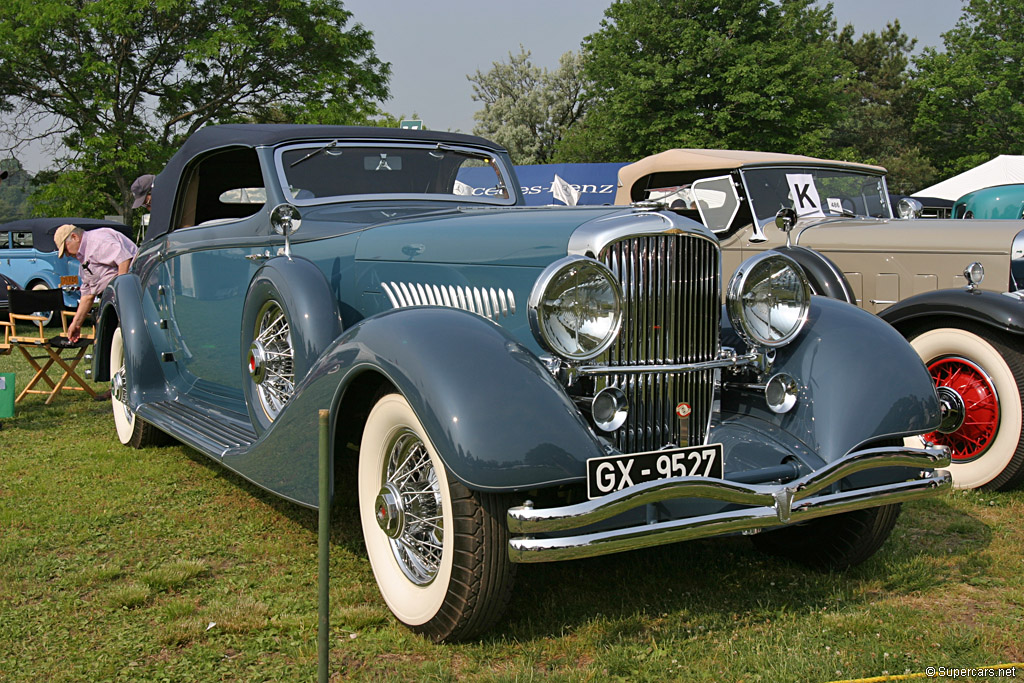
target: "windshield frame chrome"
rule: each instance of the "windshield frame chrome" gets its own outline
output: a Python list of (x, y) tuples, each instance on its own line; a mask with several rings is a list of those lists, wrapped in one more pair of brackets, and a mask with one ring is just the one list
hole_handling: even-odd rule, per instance
[(759, 219), (752, 198), (747, 173), (753, 171), (770, 170), (812, 172), (816, 170), (845, 172), (854, 175), (877, 178), (881, 183), (881, 190), (885, 197), (885, 202), (889, 215), (881, 217), (865, 216), (840, 216), (827, 214), (818, 218), (822, 220), (831, 220), (849, 218), (854, 218), (864, 220), (890, 220), (894, 217), (892, 204), (890, 200), (885, 173), (871, 173), (860, 167), (852, 167), (841, 164), (824, 164), (806, 163), (802, 164), (784, 163), (766, 163), (764, 164), (749, 164), (736, 169), (739, 173), (745, 199), (756, 231), (763, 231), (766, 226), (774, 224), (776, 212), (762, 220)]
[[(465, 205), (516, 206), (517, 196), (514, 172), (496, 152), (485, 148), (449, 143), (440, 146), (436, 141), (410, 141), (383, 139), (359, 139), (344, 140), (310, 139), (290, 141), (273, 148), (274, 175), (283, 195), (295, 206), (312, 206), (328, 204), (380, 201), (419, 201), (442, 202)], [(283, 153), (307, 148), (310, 154), (302, 158), (300, 162), (326, 149), (343, 153), (347, 149), (378, 148), (384, 151), (408, 149), (427, 153), (441, 151), (459, 154), (489, 162), (505, 191), (506, 197), (483, 195), (460, 195), (441, 193), (386, 193), (329, 195), (310, 198), (291, 197), (287, 172), (290, 166), (284, 163)]]

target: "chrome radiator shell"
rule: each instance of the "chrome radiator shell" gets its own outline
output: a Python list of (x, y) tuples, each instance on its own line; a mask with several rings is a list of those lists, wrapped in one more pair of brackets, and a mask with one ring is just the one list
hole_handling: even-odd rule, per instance
[[(623, 296), (623, 324), (618, 339), (594, 364), (608, 366), (664, 366), (715, 361), (719, 352), (721, 271), (720, 248), (714, 238), (697, 231), (671, 230), (646, 234), (618, 235), (601, 246), (595, 257), (609, 267), (621, 285)], [(703, 443), (708, 432), (714, 389), (714, 369), (680, 373), (663, 373), (653, 369), (651, 373), (610, 374), (598, 379), (597, 391), (609, 385), (622, 389), (628, 400), (629, 417), (624, 426), (613, 434), (613, 444), (623, 453), (656, 450), (669, 444), (692, 445)]]

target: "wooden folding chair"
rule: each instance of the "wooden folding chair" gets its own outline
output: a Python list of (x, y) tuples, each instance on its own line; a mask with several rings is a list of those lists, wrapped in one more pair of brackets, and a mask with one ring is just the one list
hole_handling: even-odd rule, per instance
[[(96, 398), (96, 392), (75, 371), (93, 341), (92, 335), (83, 335), (75, 342), (71, 342), (67, 336), (68, 321), (74, 316), (74, 312), (65, 310), (62, 289), (20, 290), (9, 289), (9, 343), (19, 349), (34, 369), (36, 373), (16, 398), (15, 403), (20, 402), (27, 394), (48, 394), (45, 404), (50, 404), (60, 390), (83, 391)], [(47, 338), (43, 327), (48, 316), (42, 315), (52, 311), (60, 314), (63, 334)], [(59, 380), (54, 382), (48, 373), (55, 364), (64, 370)], [(24, 334), (25, 326), (35, 324), (36, 329), (30, 334)], [(78, 351), (73, 357), (66, 359), (62, 356), (64, 351)], [(33, 388), (42, 380), (50, 389), (39, 389)], [(70, 380), (74, 381), (80, 386), (67, 386)], [(33, 351), (44, 351), (44, 354), (33, 355)]]
[[(5, 355), (10, 353), (12, 349), (12, 345), (10, 341), (11, 327), (12, 327), (9, 321), (0, 319), (0, 355)], [(1, 313), (0, 316), (7, 317)]]

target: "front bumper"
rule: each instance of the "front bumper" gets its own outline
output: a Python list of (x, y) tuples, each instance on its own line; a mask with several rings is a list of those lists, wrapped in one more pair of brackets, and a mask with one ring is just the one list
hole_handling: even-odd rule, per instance
[[(507, 521), (512, 537), (509, 546), (509, 559), (516, 563), (558, 561), (583, 558), (706, 537), (801, 522), (819, 517), (927, 497), (952, 487), (948, 472), (935, 470), (950, 465), (949, 449), (941, 446), (924, 448), (888, 447), (856, 451), (798, 479), (784, 484), (746, 484), (722, 479), (699, 477), (676, 477), (640, 484), (591, 501), (557, 508), (535, 509), (529, 504), (508, 510)], [(646, 505), (683, 498), (711, 499), (722, 503), (750, 506), (716, 513), (590, 533), (560, 535), (556, 533), (588, 526)], [(921, 469), (919, 479), (815, 495), (846, 477), (859, 472), (882, 467), (908, 467)], [(531, 538), (536, 534), (547, 534), (541, 538)]]

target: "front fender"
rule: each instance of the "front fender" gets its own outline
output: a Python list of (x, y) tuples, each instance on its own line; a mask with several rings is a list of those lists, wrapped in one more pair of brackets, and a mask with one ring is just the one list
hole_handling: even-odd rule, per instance
[(939, 405), (931, 377), (911, 346), (896, 330), (873, 315), (847, 303), (814, 295), (806, 327), (793, 342), (777, 351), (776, 358), (765, 379), (777, 373), (786, 373), (796, 379), (799, 387), (798, 402), (790, 412), (779, 415), (768, 410), (763, 392), (745, 388), (726, 388), (722, 400), (724, 420), (768, 422), (798, 439), (825, 462), (831, 462), (870, 442), (932, 431), (940, 424)]
[(935, 290), (915, 295), (886, 308), (878, 316), (895, 327), (910, 322), (922, 322), (942, 316), (975, 322), (1016, 334), (1024, 334), (1024, 302), (1015, 295), (1007, 295), (981, 290), (971, 290), (965, 288)]
[[(560, 385), (555, 381), (536, 357), (497, 324), (463, 310), (421, 307), (396, 310), (369, 318), (345, 331), (324, 354), (298, 386), (295, 395), (257, 444), (245, 454), (227, 454), (224, 462), (244, 474), (259, 472), (260, 481), (268, 478), (295, 479), (295, 471), (309, 473), (289, 486), (287, 496), (316, 504), (316, 421), (318, 410), (330, 407), (336, 414), (345, 392), (365, 372), (376, 372), (387, 378), (407, 399), (452, 475), (473, 489), (512, 490), (551, 485), (583, 477), (585, 459), (606, 454)], [(335, 414), (335, 421), (357, 419), (355, 415)], [(267, 468), (281, 469), (272, 475)]]

